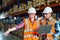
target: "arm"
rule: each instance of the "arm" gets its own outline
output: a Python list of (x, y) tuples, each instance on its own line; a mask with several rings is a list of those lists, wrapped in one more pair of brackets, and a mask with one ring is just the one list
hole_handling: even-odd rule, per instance
[(24, 25), (24, 23), (23, 20), (20, 24), (15, 26), (16, 27), (10, 28), (3, 34), (6, 36), (11, 32), (19, 29), (23, 27)]

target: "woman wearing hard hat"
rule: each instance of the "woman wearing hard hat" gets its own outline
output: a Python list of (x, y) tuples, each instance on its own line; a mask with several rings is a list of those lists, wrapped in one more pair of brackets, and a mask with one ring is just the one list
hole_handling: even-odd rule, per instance
[[(53, 35), (55, 31), (54, 27), (55, 23), (55, 19), (53, 18), (52, 18), (51, 14), (52, 16), (52, 12), (53, 12), (51, 7), (46, 7), (43, 11), (43, 15), (40, 19), (40, 25), (45, 25), (49, 24), (47, 25), (51, 24), (52, 26), (51, 32), (43, 35), (42, 34), (43, 38), (41, 39), (45, 40), (44, 37), (45, 36), (47, 40), (53, 40), (53, 36), (51, 35)], [(48, 29), (47, 28), (47, 30), (48, 30)]]
[[(23, 40), (38, 40), (38, 36), (37, 35), (33, 35), (33, 31), (37, 29), (39, 27), (37, 25), (40, 23), (34, 19), (35, 17), (36, 12), (35, 8), (31, 7), (31, 9), (30, 7), (28, 11), (29, 17), (29, 18), (24, 19), (20, 24), (12, 28), (10, 28), (3, 34), (6, 36), (12, 31), (18, 30), (19, 29), (23, 27), (24, 25), (24, 35)], [(38, 22), (38, 23), (37, 24), (37, 22)]]

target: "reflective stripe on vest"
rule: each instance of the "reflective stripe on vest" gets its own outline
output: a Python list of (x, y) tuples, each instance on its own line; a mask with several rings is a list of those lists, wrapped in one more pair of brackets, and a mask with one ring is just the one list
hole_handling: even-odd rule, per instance
[[(29, 28), (28, 21), (28, 19), (26, 19), (26, 30), (25, 28), (24, 32), (34, 31), (33, 30), (32, 28)], [(38, 28), (39, 27), (38, 22), (38, 20), (36, 20), (36, 24)]]
[(29, 29), (25, 29), (24, 32), (34, 31), (30, 28)]
[(24, 35), (24, 38), (32, 37), (34, 35), (31, 34), (27, 34), (29, 35)]
[(23, 31), (26, 32), (33, 31), (33, 29), (29, 28), (28, 21), (28, 19), (26, 19), (26, 29)]
[(36, 38), (40, 38), (38, 36), (30, 34), (26, 35), (24, 35), (24, 38), (32, 37)]
[[(24, 38), (32, 37), (33, 36), (31, 32), (33, 31), (33, 29), (29, 28), (29, 25), (28, 25), (28, 19), (26, 19), (26, 29), (24, 30), (25, 33), (28, 33), (28, 34), (26, 34), (24, 35)], [(29, 34), (30, 32), (31, 34)], [(28, 33), (29, 32), (29, 33)]]
[[(28, 19), (26, 19), (26, 29), (24, 31), (25, 33), (24, 38), (32, 37), (37, 38), (39, 38), (37, 36), (32, 34), (33, 30), (33, 29), (29, 27), (28, 23)], [(38, 21), (36, 19), (36, 24), (38, 27)]]

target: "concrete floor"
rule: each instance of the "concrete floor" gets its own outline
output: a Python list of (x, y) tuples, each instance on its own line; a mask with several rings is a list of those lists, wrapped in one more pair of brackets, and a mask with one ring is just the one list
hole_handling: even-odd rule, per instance
[(6, 37), (3, 35), (4, 31), (3, 27), (1, 31), (0, 29), (0, 40), (22, 40), (22, 38), (20, 38), (14, 35), (10, 34)]

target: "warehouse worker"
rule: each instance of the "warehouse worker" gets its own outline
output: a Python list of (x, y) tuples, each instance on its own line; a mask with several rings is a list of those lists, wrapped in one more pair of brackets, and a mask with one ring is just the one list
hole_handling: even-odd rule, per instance
[[(40, 23), (40, 25), (45, 25), (49, 24), (47, 25), (52, 24), (52, 27), (51, 32), (46, 34), (42, 36), (43, 38), (41, 39), (45, 40), (44, 37), (45, 36), (47, 40), (52, 40), (53, 39), (52, 35), (54, 34), (55, 30), (54, 31), (55, 19), (51, 17), (53, 16), (51, 16), (53, 12), (51, 7), (46, 7), (43, 11), (43, 15), (40, 19), (39, 17)], [(48, 30), (48, 29), (47, 28), (47, 30)]]
[(23, 27), (24, 25), (24, 35), (23, 40), (38, 40), (38, 36), (37, 35), (33, 35), (33, 31), (37, 29), (38, 27), (39, 22), (34, 19), (35, 17), (36, 12), (35, 8), (31, 7), (30, 9), (29, 7), (28, 14), (29, 14), (29, 18), (24, 19), (20, 24), (12, 28), (10, 28), (3, 34), (6, 36), (12, 31), (18, 30), (19, 29)]

